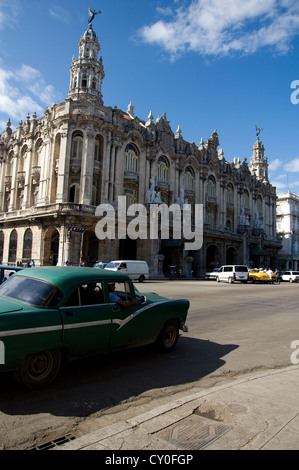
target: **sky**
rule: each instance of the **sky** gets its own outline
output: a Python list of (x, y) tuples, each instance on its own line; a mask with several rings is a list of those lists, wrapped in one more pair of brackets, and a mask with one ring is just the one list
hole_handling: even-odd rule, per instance
[(256, 125), (261, 129), (260, 138), (264, 146), (269, 165), (269, 180), (279, 193), (289, 191), (299, 194), (299, 0), (59, 0), (46, 2), (39, 0), (0, 0), (0, 135), (10, 117), (13, 130), (30, 115), (36, 112), (38, 119), (42, 117), (46, 108), (64, 101), (68, 94), (70, 77), (69, 72), (73, 55), (78, 58), (78, 42), (88, 27), (88, 7), (100, 13), (94, 18), (93, 27), (99, 39), (105, 74), (102, 89), (104, 105), (119, 108), (126, 112), (130, 101), (134, 106), (136, 116), (146, 121), (151, 110), (154, 120), (165, 113), (173, 132), (180, 126), (183, 138), (199, 146), (202, 137), (205, 142), (216, 128), (225, 159), (231, 163), (235, 157), (249, 161), (256, 138)]

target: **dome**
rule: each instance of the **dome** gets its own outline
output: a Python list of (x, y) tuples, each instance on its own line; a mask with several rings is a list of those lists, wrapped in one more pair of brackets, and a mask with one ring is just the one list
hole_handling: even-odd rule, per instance
[(93, 31), (92, 27), (91, 23), (88, 28), (83, 35), (84, 40), (85, 39), (88, 39), (97, 40), (97, 37), (95, 32)]

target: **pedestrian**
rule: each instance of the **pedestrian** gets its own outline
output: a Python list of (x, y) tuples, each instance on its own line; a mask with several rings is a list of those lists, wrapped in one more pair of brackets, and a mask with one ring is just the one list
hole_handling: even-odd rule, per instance
[(268, 267), (267, 273), (270, 278), (270, 281), (272, 285), (273, 283), (273, 272), (270, 267), (269, 269)]

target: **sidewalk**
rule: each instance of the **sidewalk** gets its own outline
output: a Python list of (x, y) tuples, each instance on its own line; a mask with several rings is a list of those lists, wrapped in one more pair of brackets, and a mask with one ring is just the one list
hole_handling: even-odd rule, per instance
[(119, 422), (73, 440), (52, 450), (116, 450), (194, 451), (202, 449), (237, 450), (245, 449), (250, 450), (280, 450), (299, 449), (299, 366), (291, 366), (286, 368), (255, 373), (247, 374), (226, 384), (209, 389), (172, 401), (167, 405), (160, 406), (126, 421)]

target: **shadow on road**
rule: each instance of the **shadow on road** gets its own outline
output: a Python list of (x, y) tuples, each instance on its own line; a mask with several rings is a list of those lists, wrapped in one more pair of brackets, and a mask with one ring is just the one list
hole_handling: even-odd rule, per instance
[(15, 383), (10, 374), (0, 374), (0, 411), (6, 414), (15, 415), (27, 415), (41, 413), (48, 413), (57, 416), (85, 417), (106, 408), (111, 407), (140, 394), (150, 390), (180, 385), (186, 385), (199, 380), (215, 371), (225, 364), (224, 357), (236, 349), (238, 345), (231, 344), (223, 345), (208, 341), (182, 336), (176, 348), (172, 353), (162, 354), (156, 353), (149, 347), (109, 354), (72, 362), (65, 365), (56, 380), (47, 388), (37, 391), (23, 390)]

